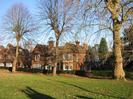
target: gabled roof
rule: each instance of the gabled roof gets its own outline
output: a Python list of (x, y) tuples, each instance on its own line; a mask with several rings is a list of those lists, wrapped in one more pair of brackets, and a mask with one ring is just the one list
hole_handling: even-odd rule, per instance
[(54, 54), (55, 50), (55, 48), (52, 49), (50, 48), (46, 45), (37, 44), (32, 53), (33, 54), (40, 54), (45, 56), (48, 57)]
[(85, 53), (86, 51), (86, 49), (82, 46), (79, 45), (78, 47), (76, 44), (68, 43), (64, 44), (66, 45), (60, 47), (59, 50), (61, 50), (65, 53)]
[(37, 44), (32, 52), (34, 54), (39, 53), (44, 55), (48, 50), (48, 46), (46, 45)]

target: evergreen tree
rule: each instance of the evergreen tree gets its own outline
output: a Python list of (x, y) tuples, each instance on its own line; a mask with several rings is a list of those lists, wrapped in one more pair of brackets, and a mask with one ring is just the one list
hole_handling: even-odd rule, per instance
[(102, 38), (100, 42), (99, 49), (98, 48), (99, 56), (100, 59), (105, 59), (107, 56), (108, 52), (108, 48), (107, 43), (105, 38)]

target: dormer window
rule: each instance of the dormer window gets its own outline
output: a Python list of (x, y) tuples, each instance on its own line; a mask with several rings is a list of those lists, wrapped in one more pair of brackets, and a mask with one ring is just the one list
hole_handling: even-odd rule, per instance
[(35, 61), (39, 61), (40, 59), (40, 54), (36, 54), (35, 57)]
[(22, 52), (22, 49), (19, 49), (19, 52)]

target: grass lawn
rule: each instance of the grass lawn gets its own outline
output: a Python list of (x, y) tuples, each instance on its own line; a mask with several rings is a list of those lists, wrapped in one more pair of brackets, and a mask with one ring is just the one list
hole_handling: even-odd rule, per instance
[(128, 81), (126, 82), (122, 81), (108, 80), (98, 79), (94, 79), (75, 77), (69, 77), (57, 76), (55, 77), (42, 75), (40, 74), (25, 74), (19, 73), (15, 74), (7, 73), (0, 73), (0, 99), (133, 99), (133, 81)]

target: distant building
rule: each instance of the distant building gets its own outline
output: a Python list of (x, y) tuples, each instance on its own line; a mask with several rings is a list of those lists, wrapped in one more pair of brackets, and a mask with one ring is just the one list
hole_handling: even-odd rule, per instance
[[(58, 56), (57, 60), (58, 60), (57, 66), (57, 70), (80, 70), (84, 63), (86, 52), (88, 48), (88, 45), (87, 44), (83, 44), (83, 46), (80, 45), (80, 42), (77, 41), (76, 44), (68, 43), (67, 43), (63, 46), (59, 46), (58, 52)], [(46, 45), (43, 45), (37, 44), (32, 53), (32, 68), (39, 68), (43, 67), (47, 69), (48, 68), (52, 69), (51, 68), (55, 65), (55, 52), (54, 41), (49, 41), (48, 43), (50, 44)], [(49, 67), (50, 65), (51, 67)]]
[[(55, 66), (56, 61), (57, 59), (57, 70), (79, 70), (83, 69), (84, 63), (86, 60), (86, 52), (88, 49), (88, 45), (86, 44), (80, 45), (80, 42), (76, 41), (75, 44), (69, 43), (64, 44), (66, 45), (60, 46), (59, 45), (58, 52), (58, 56), (56, 59), (55, 50), (54, 42), (53, 40), (49, 40), (48, 45), (45, 45), (37, 44), (34, 49), (30, 52), (26, 49), (19, 47), (19, 53), (17, 67), (18, 68), (30, 67), (31, 68), (43, 68), (52, 70), (52, 67)], [(0, 46), (0, 66), (5, 67), (12, 67), (14, 59), (15, 59), (16, 51), (16, 46), (15, 48), (12, 44), (8, 44), (6, 48), (5, 48), (2, 46)]]
[(39, 68), (49, 65), (53, 65), (54, 59), (54, 47), (51, 47), (54, 45), (51, 45), (51, 42), (49, 42), (49, 46), (45, 45), (37, 44), (35, 48), (33, 50), (31, 54), (32, 54), (32, 66), (30, 67), (35, 68)]
[[(12, 67), (13, 62), (16, 54), (16, 46), (15, 48), (12, 44), (8, 44), (6, 48), (2, 47), (0, 47), (0, 66), (3, 67)], [(26, 49), (22, 49), (24, 48), (19, 47), (19, 56), (17, 66), (17, 68), (22, 67), (29, 67), (31, 65), (30, 60), (31, 62), (30, 57), (29, 55), (30, 55), (28, 50)]]
[(88, 49), (88, 46), (84, 44), (82, 47), (80, 44), (81, 43), (77, 41), (76, 43), (75, 41), (76, 44), (67, 43), (63, 46), (59, 48), (60, 57), (59, 60), (59, 65), (57, 69), (60, 70), (80, 70), (84, 63), (87, 49)]

